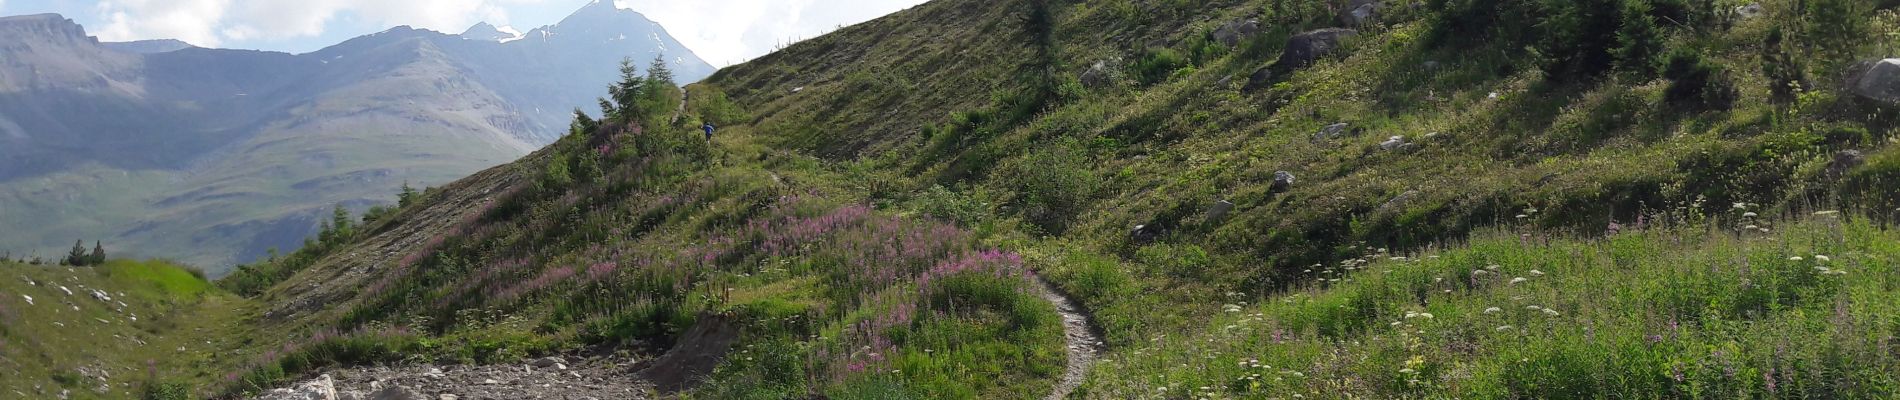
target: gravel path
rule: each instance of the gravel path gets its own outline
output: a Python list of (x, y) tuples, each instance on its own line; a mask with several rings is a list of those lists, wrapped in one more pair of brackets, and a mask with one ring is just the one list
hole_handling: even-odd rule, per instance
[(1068, 365), (1063, 377), (1046, 400), (1063, 400), (1084, 382), (1090, 369), (1105, 347), (1105, 343), (1099, 333), (1090, 323), (1089, 318), (1083, 310), (1051, 284), (1040, 276), (1036, 276), (1036, 280), (1040, 287), (1040, 293), (1043, 298), (1055, 305), (1063, 320), (1068, 358)]
[(331, 370), (319, 378), (301, 383), (291, 388), (280, 389), (255, 398), (261, 400), (498, 400), (533, 399), (564, 400), (648, 399), (656, 397), (651, 385), (635, 376), (632, 370), (635, 360), (612, 357), (548, 357), (511, 365), (465, 366), (455, 365), (446, 366), (420, 365), (363, 367)]

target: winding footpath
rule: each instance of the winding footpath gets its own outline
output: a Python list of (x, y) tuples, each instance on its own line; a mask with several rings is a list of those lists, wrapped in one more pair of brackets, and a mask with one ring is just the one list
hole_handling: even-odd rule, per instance
[(1105, 343), (1101, 336), (1091, 324), (1088, 316), (1074, 301), (1063, 294), (1053, 285), (1039, 275), (1034, 277), (1038, 284), (1040, 295), (1055, 306), (1063, 321), (1068, 359), (1066, 372), (1046, 400), (1058, 400), (1066, 398), (1086, 380), (1088, 372), (1105, 348)]

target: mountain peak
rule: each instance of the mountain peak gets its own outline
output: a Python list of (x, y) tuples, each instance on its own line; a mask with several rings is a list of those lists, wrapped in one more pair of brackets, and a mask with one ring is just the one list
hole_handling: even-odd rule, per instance
[(576, 14), (594, 12), (607, 12), (614, 13), (620, 10), (614, 1), (594, 0), (582, 7)]
[(77, 22), (54, 13), (5, 17), (0, 17), (0, 32), (6, 32), (0, 37), (15, 38), (25, 38), (32, 37), (65, 39), (95, 42)]
[(479, 22), (458, 36), (471, 40), (502, 42), (506, 42), (518, 39), (522, 37), (521, 33), (511, 27), (497, 27), (486, 22)]

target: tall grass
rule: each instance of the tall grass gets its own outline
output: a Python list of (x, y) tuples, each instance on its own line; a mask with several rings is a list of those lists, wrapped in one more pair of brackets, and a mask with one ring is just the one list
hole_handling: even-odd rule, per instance
[(1599, 240), (1501, 232), (1483, 234), (1466, 246), (1409, 257), (1375, 251), (1323, 269), (1319, 277), (1293, 291), (1248, 303), (1244, 297), (1231, 298), (1203, 334), (1155, 336), (1148, 346), (1114, 356), (1093, 376), (1092, 397), (1385, 398), (1886, 398), (1900, 390), (1900, 355), (1894, 352), (1900, 303), (1895, 295), (1894, 260), (1900, 256), (1900, 236), (1865, 221), (1829, 216), (1786, 226), (1773, 235), (1730, 227), (1693, 227), (1630, 231)]

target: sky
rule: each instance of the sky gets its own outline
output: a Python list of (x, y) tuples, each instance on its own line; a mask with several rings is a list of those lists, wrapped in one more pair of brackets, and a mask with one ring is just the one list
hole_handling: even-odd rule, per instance
[[(0, 0), (0, 15), (59, 13), (84, 25), (89, 33), (105, 41), (177, 39), (200, 46), (305, 53), (358, 36), (404, 25), (456, 34), (480, 21), (525, 31), (554, 23), (586, 4), (590, 0)], [(724, 67), (765, 54), (782, 44), (810, 38), (919, 4), (926, 0), (604, 0), (643, 13), (660, 24), (703, 59)]]

